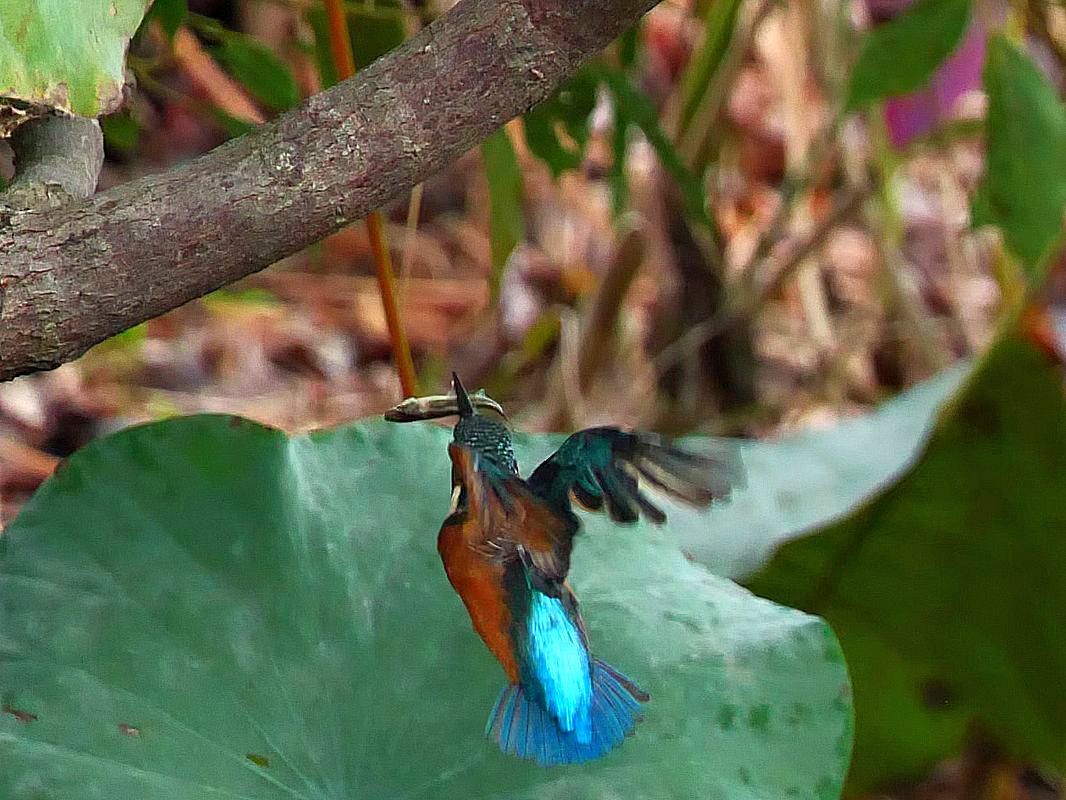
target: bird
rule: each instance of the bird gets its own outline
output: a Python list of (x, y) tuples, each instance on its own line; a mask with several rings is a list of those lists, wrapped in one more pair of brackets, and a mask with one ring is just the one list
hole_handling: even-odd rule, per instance
[(726, 497), (739, 478), (739, 463), (727, 450), (710, 457), (678, 449), (654, 434), (611, 427), (593, 427), (575, 432), (525, 479), (521, 477), (502, 407), (482, 392), (467, 394), (457, 374), (452, 373), (453, 395), (407, 399), (385, 415), (388, 420), (404, 422), (458, 415), (448, 451), (452, 467), (452, 504), (438, 534), (438, 551), (448, 579), (465, 606), (475, 631), (503, 668), (507, 680), (490, 712), (484, 732), (503, 752), (545, 766), (579, 764), (599, 758), (620, 745), (640, 721), (649, 695), (622, 672), (591, 654), (588, 632), (574, 592), (567, 581), (574, 538), (582, 527), (574, 506), (591, 511), (604, 510), (615, 523), (634, 523), (642, 516), (659, 525), (667, 516), (643, 494), (646, 484), (695, 507), (705, 507)]

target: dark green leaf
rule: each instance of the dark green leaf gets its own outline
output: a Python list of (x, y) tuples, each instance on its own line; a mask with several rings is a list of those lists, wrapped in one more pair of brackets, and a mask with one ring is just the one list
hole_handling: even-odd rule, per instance
[[(556, 179), (564, 172), (581, 166), (589, 133), (589, 119), (595, 106), (598, 81), (587, 68), (581, 70), (572, 78), (551, 98), (527, 113), (523, 119), (526, 140), (531, 152), (547, 164)], [(565, 143), (560, 137), (560, 128), (571, 141)]]
[(323, 87), (328, 88), (338, 83), (339, 77), (331, 55), (328, 21), (324, 8), (316, 6), (307, 11), (306, 17), (313, 31), (315, 43), (314, 53), (320, 79)]
[(406, 37), (402, 6), (381, 0), (370, 8), (356, 8), (349, 11), (349, 30), (356, 64), (358, 68), (364, 68), (375, 60), (403, 42)]
[(857, 62), (852, 73), (847, 106), (850, 111), (861, 108), (877, 100), (914, 91), (925, 85), (935, 70), (957, 47), (969, 23), (972, 0), (919, 0), (915, 4), (888, 22), (875, 27), (866, 37)]
[(525, 798), (836, 798), (846, 766), (851, 732), (849, 688), (838, 645), (822, 621), (760, 599), (688, 562), (668, 539), (637, 527), (583, 536), (576, 549), (572, 573), (596, 652), (640, 682), (652, 695), (645, 720), (617, 752), (587, 766), (547, 770), (503, 756), (481, 733), (504, 676), (475, 634), (439, 563), (434, 538), (449, 505), (448, 432), (431, 425), (370, 424), (293, 437), (230, 417), (192, 417), (127, 430), (76, 452), (0, 537), (0, 702), (0, 796), (7, 800), (77, 800), (230, 798), (336, 800), (358, 797)]
[(988, 101), (987, 128), (987, 174), (975, 208), (979, 213), (974, 222), (994, 222), (1002, 227), (1006, 244), (1023, 261), (1031, 276), (1037, 282), (1043, 277), (1049, 250), (1060, 238), (1066, 195), (1066, 116), (1057, 94), (1029, 59), (1000, 36), (993, 36), (989, 43), (984, 78)]
[(207, 111), (227, 136), (234, 138), (245, 134), (252, 130), (255, 126), (250, 123), (232, 116), (220, 109), (213, 107), (208, 107)]
[(145, 18), (144, 24), (154, 21), (158, 21), (163, 31), (169, 39), (173, 39), (176, 32), (186, 20), (188, 13), (187, 0), (154, 0)]
[(678, 130), (683, 132), (687, 129), (699, 105), (709, 90), (712, 80), (729, 49), (735, 29), (739, 10), (743, 0), (716, 0), (706, 10), (704, 20), (704, 36), (700, 46), (687, 66), (681, 80), (679, 94), (681, 100)]
[(638, 20), (638, 23), (630, 28), (621, 35), (618, 40), (618, 58), (620, 66), (624, 69), (629, 69), (635, 64), (639, 50), (642, 20)]
[[(916, 465), (899, 481), (835, 525), (786, 544), (749, 584), (760, 594), (826, 616), (840, 636), (855, 683), (858, 728), (851, 782), (858, 791), (924, 774), (943, 757), (959, 751), (968, 730), (978, 730), (1021, 759), (1066, 768), (1066, 698), (1061, 689), (1066, 667), (1066, 573), (1061, 566), (1066, 559), (1066, 410), (1060, 372), (1030, 345), (1010, 336), (996, 344), (951, 403), (941, 410), (932, 436)], [(896, 444), (886, 435), (880, 446), (895, 450)]]
[(626, 125), (616, 125), (611, 133), (611, 144), (614, 157), (608, 176), (611, 188), (613, 213), (617, 216), (625, 212), (628, 207), (629, 197), (629, 189), (625, 155), (628, 151), (629, 141), (628, 131)]
[(222, 38), (220, 44), (214, 51), (215, 56), (242, 85), (260, 102), (273, 111), (284, 111), (299, 103), (299, 93), (290, 69), (276, 57), (271, 50), (248, 36), (227, 32)]
[(126, 112), (100, 117), (100, 123), (105, 142), (108, 147), (123, 152), (130, 152), (136, 149), (140, 135), (140, 128), (134, 119)]
[(763, 566), (780, 544), (846, 516), (903, 476), (921, 454), (941, 407), (949, 401), (969, 372), (965, 364), (951, 368), (882, 405), (873, 413), (844, 421), (826, 429), (806, 431), (780, 439), (742, 442), (741, 453), (747, 476), (747, 487), (736, 493), (730, 503), (711, 512), (709, 523), (718, 531), (744, 531), (744, 535), (703, 536), (704, 515), (680, 506), (670, 508), (674, 535), (685, 551), (716, 573), (741, 581)]
[(608, 87), (615, 101), (616, 124), (623, 126), (630, 124), (637, 126), (654, 149), (663, 166), (680, 188), (688, 214), (707, 229), (714, 231), (714, 226), (706, 209), (706, 198), (702, 181), (688, 169), (671, 141), (661, 128), (657, 111), (645, 94), (632, 86), (627, 77), (619, 71), (606, 67), (601, 67), (597, 71)]
[[(349, 7), (347, 20), (353, 55), (357, 69), (364, 68), (382, 55), (405, 41), (406, 33), (402, 5), (391, 0), (383, 0), (371, 6)], [(328, 87), (337, 83), (338, 78), (330, 47), (328, 19), (323, 6), (314, 6), (307, 11), (306, 16), (314, 34), (316, 61), (323, 86)]]
[(492, 266), (490, 285), (493, 299), (498, 295), (500, 279), (504, 265), (515, 247), (525, 238), (525, 224), (523, 202), (523, 184), (522, 175), (514, 149), (505, 129), (500, 129), (482, 143), (481, 150), (489, 188), (490, 202), (490, 235)]

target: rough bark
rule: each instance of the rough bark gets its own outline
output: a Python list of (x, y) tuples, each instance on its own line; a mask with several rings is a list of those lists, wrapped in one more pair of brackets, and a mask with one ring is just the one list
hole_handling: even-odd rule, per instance
[(15, 159), (16, 175), (9, 190), (1, 198), (6, 205), (27, 208), (38, 207), (42, 204), (34, 201), (36, 195), (50, 187), (57, 187), (64, 195), (56, 206), (73, 199), (85, 200), (94, 193), (104, 157), (103, 137), (98, 122), (90, 119), (52, 115), (30, 121), (17, 128), (11, 139)]
[(384, 205), (451, 162), (509, 120), (547, 97), (586, 59), (631, 25), (656, 0), (464, 0), (411, 40), (348, 81), (314, 97), (281, 118), (167, 173), (133, 181), (85, 201), (53, 210), (6, 214), (0, 221), (0, 380), (57, 366), (112, 335), (264, 267)]

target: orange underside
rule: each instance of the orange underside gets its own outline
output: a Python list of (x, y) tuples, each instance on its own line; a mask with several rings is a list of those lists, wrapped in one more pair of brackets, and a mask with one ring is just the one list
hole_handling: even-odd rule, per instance
[(519, 674), (510, 630), (512, 619), (503, 584), (503, 568), (473, 550), (466, 542), (477, 538), (477, 531), (463, 529), (475, 523), (469, 520), (459, 524), (447, 524), (441, 529), (438, 539), (438, 549), (450, 582), (464, 603), (476, 631), (501, 664), (511, 683), (518, 682)]

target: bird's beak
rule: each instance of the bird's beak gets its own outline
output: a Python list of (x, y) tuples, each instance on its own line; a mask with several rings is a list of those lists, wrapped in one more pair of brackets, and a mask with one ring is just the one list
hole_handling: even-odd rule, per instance
[(453, 371), (452, 376), (453, 391), (456, 402), (457, 410), (460, 417), (470, 417), (475, 415), (475, 410), (466, 391), (457, 374)]

